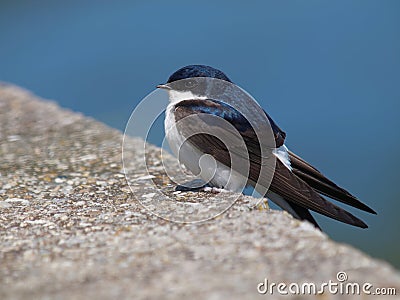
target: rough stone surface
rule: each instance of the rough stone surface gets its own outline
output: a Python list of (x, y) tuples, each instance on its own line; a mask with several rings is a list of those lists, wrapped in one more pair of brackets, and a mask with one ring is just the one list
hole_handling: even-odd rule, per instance
[[(253, 199), (242, 196), (228, 211), (209, 221), (195, 224), (177, 224), (152, 215), (135, 198), (157, 198), (151, 182), (155, 182), (178, 202), (189, 203), (196, 199), (212, 202), (212, 197), (223, 200), (232, 195), (228, 193), (174, 193), (174, 186), (162, 172), (158, 148), (148, 146), (150, 175), (143, 169), (135, 169), (135, 162), (139, 164), (144, 152), (140, 139), (129, 138), (126, 151), (130, 165), (126, 167), (132, 179), (132, 192), (124, 175), (121, 160), (122, 133), (89, 118), (60, 108), (54, 103), (39, 99), (28, 92), (14, 86), (1, 84), (0, 92), (0, 299), (181, 299), (190, 297), (196, 299), (253, 299), (257, 296), (272, 299), (279, 295), (258, 295), (256, 286), (267, 277), (270, 283), (337, 282), (336, 275), (339, 271), (347, 272), (348, 282), (371, 283), (374, 287), (395, 287), (400, 294), (400, 274), (386, 263), (372, 258), (351, 247), (334, 242), (308, 224), (295, 220), (285, 213), (266, 209), (254, 209), (251, 204)], [(315, 297), (319, 299), (344, 298), (326, 293)], [(175, 213), (171, 211), (162, 216), (167, 218)], [(167, 154), (166, 159), (176, 164)]]

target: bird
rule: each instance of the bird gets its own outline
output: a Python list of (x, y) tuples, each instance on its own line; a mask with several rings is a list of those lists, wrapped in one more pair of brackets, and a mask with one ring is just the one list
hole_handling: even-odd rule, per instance
[[(312, 215), (310, 210), (341, 222), (361, 228), (368, 228), (367, 224), (363, 221), (344, 209), (328, 200), (327, 197), (372, 214), (377, 213), (349, 192), (326, 177), (319, 170), (287, 148), (285, 144), (286, 134), (269, 115), (265, 110), (254, 111), (250, 110), (246, 115), (247, 119), (234, 107), (225, 101), (216, 93), (211, 96), (199, 91), (195, 79), (213, 80), (224, 83), (228, 86), (235, 85), (223, 72), (210, 66), (202, 65), (187, 65), (174, 72), (165, 83), (156, 87), (168, 91), (169, 103), (166, 109), (164, 122), (166, 138), (172, 150), (178, 157), (179, 162), (195, 174), (200, 176), (208, 185), (216, 188), (237, 191), (243, 186), (239, 183), (240, 169), (232, 170), (230, 155), (225, 144), (212, 135), (212, 131), (219, 130), (219, 135), (227, 137), (226, 129), (210, 124), (212, 117), (218, 117), (236, 130), (244, 142), (246, 149), (245, 154), (249, 167), (245, 184), (255, 186), (254, 182), (267, 181), (260, 174), (261, 163), (260, 154), (267, 147), (256, 135), (252, 123), (266, 123), (272, 131), (273, 144), (271, 152), (275, 160), (274, 168), (270, 180), (265, 184), (268, 188), (263, 195), (297, 219), (308, 221), (321, 231), (321, 228)], [(214, 164), (214, 174), (202, 173), (201, 160), (206, 153)], [(226, 93), (228, 99), (245, 107), (249, 105), (249, 100), (240, 93)], [(209, 120), (203, 117), (193, 118), (194, 125), (175, 126), (181, 119), (192, 116), (210, 116)], [(193, 134), (188, 137), (185, 132), (190, 126), (200, 130), (199, 134)], [(229, 171), (234, 175), (232, 181), (226, 182)]]

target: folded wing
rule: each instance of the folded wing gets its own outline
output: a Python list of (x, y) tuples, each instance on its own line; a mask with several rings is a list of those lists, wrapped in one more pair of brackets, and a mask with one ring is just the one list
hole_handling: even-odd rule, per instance
[[(318, 226), (308, 210), (312, 210), (326, 216), (351, 225), (363, 228), (368, 227), (365, 223), (350, 213), (325, 199), (319, 193), (323, 194), (345, 203), (372, 213), (375, 212), (346, 191), (336, 185), (325, 177), (317, 170), (299, 157), (290, 151), (290, 158), (293, 170), (289, 170), (284, 164), (277, 159), (270, 188), (270, 190), (284, 198), (302, 219), (306, 219)], [(179, 102), (176, 106), (174, 113), (177, 121), (191, 115), (200, 113), (213, 114), (224, 119), (237, 129), (246, 145), (250, 164), (249, 182), (263, 182), (264, 178), (260, 178), (261, 158), (261, 148), (254, 130), (246, 119), (240, 113), (230, 106), (211, 99), (205, 100), (187, 100)], [(190, 137), (189, 142), (198, 149), (213, 156), (218, 161), (230, 167), (230, 154), (226, 146), (217, 138), (208, 134), (197, 134)], [(283, 145), (286, 134), (274, 123), (270, 117), (266, 114), (270, 122), (277, 147)], [(198, 121), (205, 123), (195, 125), (200, 128), (215, 125), (207, 123), (207, 119), (198, 118)], [(183, 127), (179, 130), (196, 130), (196, 128)]]
[(289, 156), (293, 173), (295, 174), (309, 185), (320, 193), (325, 195), (331, 198), (346, 204), (365, 211), (371, 213), (376, 214), (376, 212), (372, 209), (360, 201), (354, 196), (344, 189), (338, 186), (333, 182), (327, 178), (320, 172), (312, 166), (307, 162), (289, 150)]

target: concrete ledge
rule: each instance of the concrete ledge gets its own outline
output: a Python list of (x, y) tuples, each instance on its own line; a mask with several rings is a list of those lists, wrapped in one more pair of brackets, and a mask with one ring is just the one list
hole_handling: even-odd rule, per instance
[[(253, 299), (258, 296), (270, 299), (278, 297), (279, 293), (275, 290), (274, 295), (258, 295), (257, 285), (267, 277), (270, 283), (337, 282), (337, 272), (346, 272), (349, 279), (345, 282), (371, 283), (374, 287), (395, 287), (400, 294), (400, 274), (388, 264), (371, 258), (350, 246), (335, 243), (308, 224), (295, 220), (285, 213), (276, 211), (249, 209), (248, 203), (253, 200), (244, 196), (226, 213), (211, 221), (195, 225), (181, 225), (163, 220), (148, 213), (137, 201), (128, 186), (121, 165), (121, 133), (87, 117), (60, 108), (54, 103), (42, 100), (15, 86), (1, 84), (0, 92), (0, 299), (185, 299), (189, 297), (196, 299)], [(131, 139), (129, 152), (132, 164), (141, 155), (140, 140)], [(349, 296), (326, 294), (312, 297), (319, 299), (353, 298)], [(133, 168), (129, 171), (139, 178), (147, 172)], [(150, 188), (144, 179), (138, 188)], [(203, 193), (195, 196), (206, 199), (211, 196)], [(149, 147), (150, 153), (159, 151), (156, 147)], [(377, 296), (363, 296), (367, 299), (373, 299)], [(228, 197), (223, 193), (214, 197)]]

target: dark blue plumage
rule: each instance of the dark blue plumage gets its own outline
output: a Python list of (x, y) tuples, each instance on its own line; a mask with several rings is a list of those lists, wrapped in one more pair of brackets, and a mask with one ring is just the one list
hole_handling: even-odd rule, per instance
[[(205, 113), (214, 115), (224, 119), (233, 124), (236, 129), (242, 132), (252, 129), (252, 127), (248, 120), (238, 111), (230, 105), (224, 102), (216, 100), (208, 101), (183, 101), (177, 104), (177, 107), (183, 107), (190, 108), (192, 113)], [(286, 135), (286, 133), (280, 129), (269, 115), (264, 111), (265, 114), (269, 121), (271, 127), (273, 131), (275, 138), (276, 147), (279, 147), (283, 145)]]
[(193, 101), (189, 100), (178, 103), (177, 107), (190, 109), (191, 113), (204, 113), (213, 115), (221, 118), (226, 120), (235, 126), (237, 130), (242, 131), (246, 131), (251, 126), (247, 119), (239, 112), (231, 106), (223, 102), (217, 100), (199, 101)]
[(180, 80), (189, 78), (198, 77), (207, 77), (214, 78), (230, 82), (232, 81), (221, 71), (216, 69), (209, 66), (201, 65), (188, 65), (178, 70), (171, 75), (168, 80), (167, 83), (169, 83)]
[[(228, 104), (220, 101), (214, 100), (214, 103), (218, 103), (218, 106), (207, 107), (207, 103), (203, 102), (196, 103), (196, 107), (195, 105), (192, 110), (201, 113), (209, 113), (227, 120), (237, 125), (237, 130), (244, 131), (251, 127), (250, 123), (244, 118), (242, 114)], [(196, 77), (205, 77), (214, 78), (230, 82), (233, 82), (221, 71), (212, 67), (204, 65), (188, 65), (174, 72), (169, 78), (167, 83), (175, 82), (176, 81)], [(283, 145), (286, 135), (266, 112), (264, 112), (268, 119), (275, 136), (276, 146), (279, 147)], [(190, 105), (188, 102), (186, 105)]]

